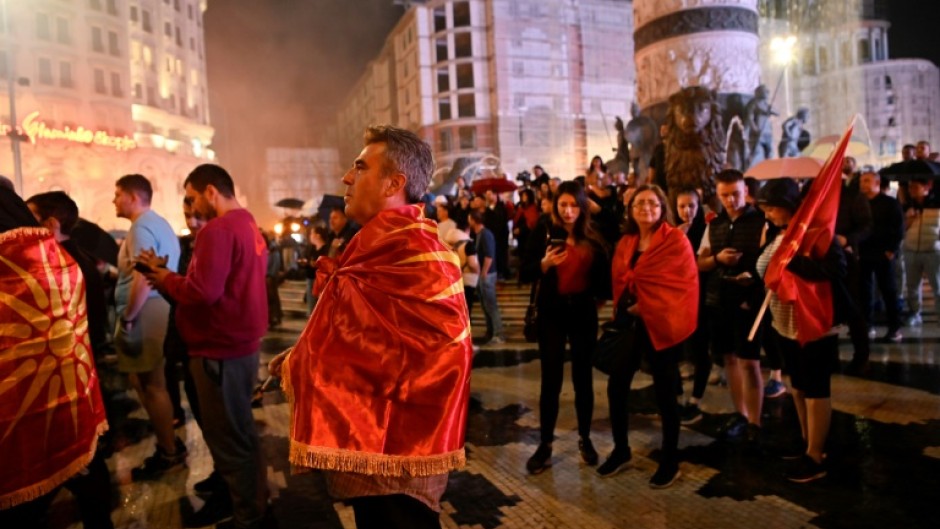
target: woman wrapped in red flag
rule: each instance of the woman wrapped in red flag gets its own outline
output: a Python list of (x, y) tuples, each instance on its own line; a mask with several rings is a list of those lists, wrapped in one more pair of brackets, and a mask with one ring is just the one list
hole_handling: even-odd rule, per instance
[[(627, 204), (625, 232), (616, 249), (612, 267), (613, 290), (617, 309), (638, 316), (634, 344), (613, 367), (607, 389), (615, 448), (605, 463), (598, 468), (598, 473), (605, 478), (623, 469), (632, 457), (627, 437), (628, 423), (628, 397), (632, 380), (644, 357), (652, 368), (654, 388), (662, 422), (662, 450), (659, 468), (649, 481), (652, 488), (669, 487), (680, 475), (677, 450), (680, 422), (675, 392), (678, 382), (678, 359), (684, 341), (691, 336), (696, 327), (699, 295), (698, 270), (690, 243), (682, 231), (667, 224), (668, 212), (667, 198), (657, 185), (642, 185)], [(625, 296), (628, 301), (620, 305)]]
[[(838, 360), (838, 334), (834, 329), (821, 337), (800, 345), (797, 321), (799, 316), (797, 305), (781, 302), (775, 293), (770, 298), (769, 307), (772, 317), (771, 339), (777, 342), (789, 372), (793, 398), (799, 419), (806, 450), (794, 455), (794, 465), (787, 470), (787, 479), (801, 483), (812, 481), (826, 476), (824, 462), (824, 447), (829, 430), (831, 413), (830, 384), (831, 373)], [(780, 229), (776, 238), (767, 246), (757, 262), (757, 269), (763, 278), (774, 254), (780, 247), (789, 224), (800, 203), (800, 193), (796, 183), (789, 179), (769, 180), (758, 194), (758, 203), (768, 220)], [(833, 242), (823, 259), (815, 259), (799, 254), (795, 255), (787, 266), (788, 270), (805, 280), (817, 283), (833, 282), (834, 322), (844, 321), (838, 308), (844, 307), (848, 299), (841, 281), (846, 269), (846, 261), (840, 245)]]

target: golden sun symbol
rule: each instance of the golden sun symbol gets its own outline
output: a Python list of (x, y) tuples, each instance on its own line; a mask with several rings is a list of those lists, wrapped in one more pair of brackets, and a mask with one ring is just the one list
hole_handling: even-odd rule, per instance
[[(49, 244), (49, 239), (43, 238), (36, 241), (48, 287), (48, 294), (41, 283), (20, 265), (0, 255), (0, 264), (5, 265), (22, 281), (26, 288), (18, 298), (5, 290), (0, 293), (0, 303), (23, 318), (25, 323), (0, 322), (0, 339), (11, 338), (17, 341), (0, 355), (0, 371), (5, 372), (12, 365), (16, 368), (0, 381), (0, 397), (21, 384), (29, 383), (18, 411), (0, 438), (1, 446), (25, 414), (46, 411), (46, 436), (48, 437), (54, 413), (60, 404), (69, 403), (75, 435), (78, 435), (78, 403), (80, 398), (92, 399), (89, 383), (94, 374), (88, 339), (87, 310), (84, 301), (84, 281), (75, 264), (67, 262), (65, 252), (56, 244)], [(31, 406), (41, 397), (45, 398), (45, 405)]]

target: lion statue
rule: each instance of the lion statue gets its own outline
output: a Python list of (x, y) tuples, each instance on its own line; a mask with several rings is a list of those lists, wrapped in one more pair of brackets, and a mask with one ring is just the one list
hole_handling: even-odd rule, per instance
[(668, 101), (669, 106), (665, 122), (668, 132), (664, 140), (666, 181), (671, 195), (684, 188), (692, 188), (701, 190), (704, 202), (717, 211), (718, 205), (715, 195), (715, 175), (722, 170), (725, 159), (725, 135), (722, 123), (721, 111), (715, 91), (704, 87), (696, 86), (685, 88), (671, 95)]

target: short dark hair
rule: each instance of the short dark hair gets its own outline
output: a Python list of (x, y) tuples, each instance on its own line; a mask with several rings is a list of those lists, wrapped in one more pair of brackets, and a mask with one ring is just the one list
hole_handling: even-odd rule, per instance
[(45, 220), (51, 217), (56, 219), (60, 225), (60, 231), (65, 235), (69, 235), (78, 222), (79, 212), (77, 204), (65, 193), (61, 191), (53, 191), (34, 195), (25, 202), (34, 206), (41, 220)]
[(386, 161), (385, 171), (386, 175), (396, 172), (400, 172), (406, 176), (405, 196), (407, 203), (419, 203), (429, 187), (434, 169), (434, 161), (430, 146), (413, 132), (389, 125), (368, 126), (364, 136), (365, 145), (376, 143), (385, 143), (386, 147), (385, 155)]
[(911, 149), (916, 149), (916, 146), (913, 144), (905, 144), (902, 148), (902, 150)]
[(483, 213), (478, 210), (471, 210), (468, 215), (468, 220), (472, 220), (475, 224), (483, 224)]
[(190, 184), (196, 192), (203, 193), (207, 189), (208, 185), (213, 185), (225, 198), (233, 198), (235, 195), (235, 186), (232, 178), (226, 170), (220, 166), (213, 164), (203, 164), (196, 167), (187, 177), (184, 182), (183, 187)]
[(745, 178), (743, 173), (735, 169), (725, 169), (718, 173), (715, 177), (716, 183), (733, 184), (739, 182), (743, 182)]
[(143, 198), (145, 203), (149, 205), (152, 199), (153, 193), (153, 189), (151, 183), (145, 176), (138, 174), (128, 174), (118, 179), (115, 185), (124, 191), (134, 193)]

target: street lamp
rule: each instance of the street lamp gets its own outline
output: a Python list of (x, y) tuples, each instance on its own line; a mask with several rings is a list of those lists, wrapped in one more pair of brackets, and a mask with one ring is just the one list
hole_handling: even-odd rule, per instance
[(781, 66), (782, 69), (770, 103), (772, 107), (780, 87), (781, 82), (784, 82), (786, 109), (786, 114), (789, 115), (791, 111), (788, 67), (796, 60), (796, 50), (797, 38), (793, 35), (777, 36), (771, 40), (770, 47), (773, 62)]

